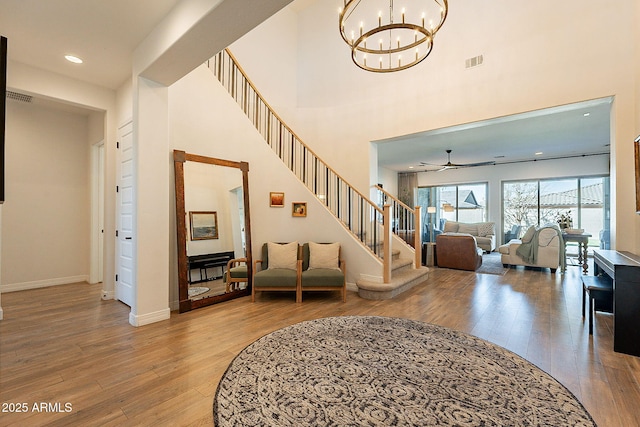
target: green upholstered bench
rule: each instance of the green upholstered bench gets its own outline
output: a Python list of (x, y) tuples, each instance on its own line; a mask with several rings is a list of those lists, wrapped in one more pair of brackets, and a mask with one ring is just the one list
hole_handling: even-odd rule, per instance
[[(271, 245), (291, 245), (295, 244), (295, 255), (290, 266), (296, 268), (282, 268), (269, 266), (269, 243), (264, 243), (262, 249), (262, 258), (254, 262), (255, 266), (253, 271), (252, 290), (252, 302), (254, 302), (256, 292), (271, 291), (286, 291), (295, 292), (296, 296), (296, 302), (301, 302), (300, 280), (301, 266), (302, 262), (299, 258), (299, 246), (297, 242), (293, 242), (288, 244), (279, 243)], [(273, 249), (279, 248), (272, 246)]]
[[(346, 302), (346, 269), (345, 262), (340, 257), (340, 249), (339, 244), (332, 244), (337, 245), (337, 252), (335, 245), (331, 251), (335, 253), (327, 259), (323, 259), (319, 265), (316, 261), (316, 267), (311, 260), (312, 250), (309, 243), (302, 244), (302, 267), (300, 285), (301, 283), (301, 291), (337, 291), (341, 292), (343, 302)], [(323, 244), (310, 243), (313, 247), (323, 249), (327, 245), (327, 250), (331, 244)]]

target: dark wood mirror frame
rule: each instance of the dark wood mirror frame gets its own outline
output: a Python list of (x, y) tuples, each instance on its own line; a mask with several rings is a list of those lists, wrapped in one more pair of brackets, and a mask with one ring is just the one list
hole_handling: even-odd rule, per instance
[[(250, 295), (251, 291), (252, 265), (249, 197), (248, 176), (249, 164), (245, 162), (238, 162), (191, 154), (178, 150), (174, 150), (175, 187), (176, 199), (176, 219), (179, 286), (179, 313), (243, 296)], [(188, 295), (189, 282), (188, 277), (187, 240), (184, 177), (184, 163), (188, 161), (240, 169), (242, 173), (244, 212), (244, 220), (246, 251), (246, 261), (248, 272), (248, 283), (245, 289), (195, 300), (191, 300)]]
[(635, 175), (636, 183), (635, 181), (636, 189), (636, 213), (640, 215), (640, 135), (634, 141), (635, 171)]

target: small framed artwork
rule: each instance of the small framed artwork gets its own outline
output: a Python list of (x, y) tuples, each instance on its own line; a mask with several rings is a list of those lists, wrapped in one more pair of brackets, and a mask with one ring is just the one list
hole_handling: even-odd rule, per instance
[(213, 211), (189, 211), (190, 221), (191, 240), (203, 240), (218, 239), (219, 237), (218, 233), (217, 212)]
[(305, 202), (293, 202), (292, 205), (292, 216), (297, 217), (306, 217), (307, 215), (307, 203)]
[(285, 196), (284, 192), (270, 192), (270, 206), (273, 207), (284, 207), (284, 196)]

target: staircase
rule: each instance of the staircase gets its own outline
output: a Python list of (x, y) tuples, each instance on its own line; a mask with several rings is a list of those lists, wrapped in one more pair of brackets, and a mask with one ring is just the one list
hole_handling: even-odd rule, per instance
[[(376, 257), (380, 262), (383, 273), (381, 282), (373, 282), (365, 280), (357, 280), (358, 291), (361, 297), (378, 300), (391, 298), (426, 279), (429, 269), (421, 266), (420, 251), (421, 246), (419, 233), (413, 233), (415, 238), (413, 248), (404, 247), (402, 251), (398, 250), (392, 252), (393, 237), (391, 225), (394, 221), (390, 205), (378, 206), (344, 180), (340, 175), (323, 161), (287, 126), (267, 103), (250, 81), (229, 50), (225, 49), (207, 62), (208, 67), (241, 108), (245, 114), (275, 153), (291, 171), (326, 207), (343, 226), (350, 233), (361, 243), (361, 247)], [(400, 253), (413, 253), (411, 258), (402, 260)], [(419, 209), (414, 223), (419, 224)], [(399, 241), (398, 245), (405, 245), (404, 241)], [(421, 230), (416, 224), (414, 229)], [(401, 215), (410, 215), (407, 211)]]
[(408, 258), (400, 258), (400, 251), (397, 250), (392, 253), (391, 279), (388, 283), (384, 283), (362, 279), (357, 280), (358, 292), (359, 296), (366, 299), (375, 300), (380, 300), (391, 299), (414, 286), (427, 280), (429, 271), (428, 267), (413, 268), (413, 260)]

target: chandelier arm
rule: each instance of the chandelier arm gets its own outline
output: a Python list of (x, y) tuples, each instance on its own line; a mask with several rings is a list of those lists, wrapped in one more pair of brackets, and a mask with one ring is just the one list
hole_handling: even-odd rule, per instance
[[(388, 24), (381, 27), (377, 27), (365, 33), (353, 42), (352, 48), (360, 52), (374, 54), (382, 54), (402, 52), (418, 46), (426, 42), (433, 43), (433, 36), (427, 29), (413, 24)], [(364, 41), (378, 33), (388, 31), (395, 29), (408, 29), (416, 31), (424, 35), (424, 38), (415, 41), (410, 44), (402, 46), (398, 48), (380, 49), (373, 49), (364, 47)]]

